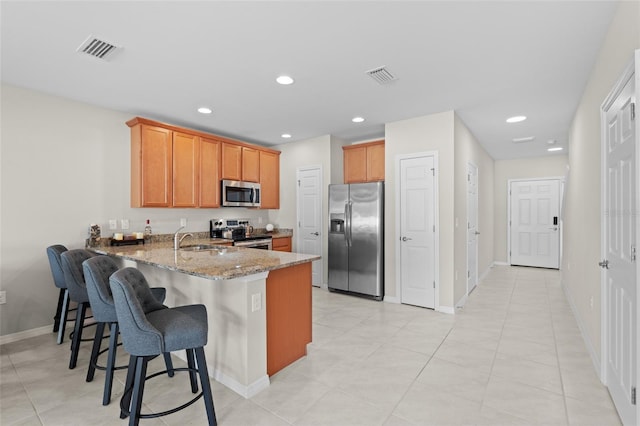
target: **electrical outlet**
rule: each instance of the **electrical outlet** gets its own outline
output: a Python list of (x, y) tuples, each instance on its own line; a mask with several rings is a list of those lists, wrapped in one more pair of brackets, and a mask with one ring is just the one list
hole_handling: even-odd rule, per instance
[(109, 219), (109, 230), (117, 230), (117, 220), (115, 219)]
[(180, 221), (180, 226), (182, 227), (186, 227), (187, 225), (187, 218), (181, 218)]
[(127, 219), (121, 219), (121, 227), (124, 231), (125, 230), (129, 229), (129, 220)]
[(6, 291), (0, 291), (0, 304), (6, 304)]
[(255, 312), (261, 310), (261, 293), (257, 293), (252, 295), (252, 312)]

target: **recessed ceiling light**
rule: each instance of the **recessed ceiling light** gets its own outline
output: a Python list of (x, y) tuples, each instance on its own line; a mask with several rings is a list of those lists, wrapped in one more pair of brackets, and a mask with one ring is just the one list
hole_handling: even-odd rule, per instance
[(201, 107), (196, 110), (200, 113), (205, 114), (211, 114), (213, 110), (207, 107)]
[(554, 139), (549, 139), (547, 142), (548, 145), (552, 145), (556, 144), (556, 140)]
[(533, 136), (527, 136), (529, 137), (514, 138), (511, 140), (515, 143), (520, 143), (533, 141), (536, 138)]
[(356, 123), (360, 123), (365, 121), (366, 120), (362, 117), (354, 117), (352, 120), (352, 122)]
[(287, 139), (292, 137), (292, 135), (290, 134), (284, 133), (286, 134), (282, 134), (281, 137)]
[(295, 81), (289, 76), (283, 75), (278, 77), (277, 76), (276, 80), (279, 84), (284, 85), (289, 85), (293, 83)]
[(512, 116), (514, 117), (510, 117), (505, 121), (508, 123), (515, 123), (523, 121), (527, 119), (527, 117), (525, 116)]
[(556, 151), (560, 151), (564, 149), (561, 147), (553, 147), (551, 148), (546, 149), (550, 152)]

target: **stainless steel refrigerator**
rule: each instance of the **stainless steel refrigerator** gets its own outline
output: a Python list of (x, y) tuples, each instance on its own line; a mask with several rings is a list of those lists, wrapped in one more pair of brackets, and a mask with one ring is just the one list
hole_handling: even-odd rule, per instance
[(384, 182), (374, 183), (348, 184), (337, 184), (329, 185), (329, 219), (328, 248), (328, 263), (329, 267), (328, 286), (330, 290), (368, 296), (382, 301), (384, 293)]

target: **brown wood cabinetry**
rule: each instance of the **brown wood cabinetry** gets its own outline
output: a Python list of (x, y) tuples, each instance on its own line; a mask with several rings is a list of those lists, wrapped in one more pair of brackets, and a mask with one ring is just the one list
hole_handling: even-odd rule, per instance
[(278, 251), (291, 252), (292, 250), (292, 237), (288, 236), (290, 237), (285, 237), (273, 238), (272, 241), (272, 250)]
[(312, 302), (311, 295), (311, 262), (270, 271), (266, 284), (267, 349), (267, 374), (271, 376), (301, 357), (306, 355), (307, 344), (311, 342), (312, 336), (311, 309)]
[(262, 195), (261, 200), (261, 209), (279, 209), (280, 193), (279, 183), (280, 181), (279, 171), (280, 169), (279, 164), (280, 154), (275, 152), (259, 151), (260, 174), (259, 181), (261, 185), (261, 191)]
[(217, 140), (208, 138), (200, 137), (200, 164), (199, 207), (214, 208), (220, 207), (221, 202), (220, 169), (220, 156), (221, 142)]
[(235, 144), (229, 143), (223, 143), (222, 152), (222, 179), (253, 182), (259, 182), (259, 151), (256, 149)]
[(131, 129), (131, 207), (198, 207), (215, 208), (220, 207), (220, 179), (262, 182), (263, 208), (279, 209), (279, 151), (247, 144), (239, 141), (137, 117), (126, 123)]
[(382, 181), (385, 179), (385, 159), (384, 140), (352, 145), (343, 147), (344, 161), (344, 183), (356, 183)]
[(170, 207), (172, 200), (172, 131), (159, 127), (140, 124), (131, 128), (131, 207)]

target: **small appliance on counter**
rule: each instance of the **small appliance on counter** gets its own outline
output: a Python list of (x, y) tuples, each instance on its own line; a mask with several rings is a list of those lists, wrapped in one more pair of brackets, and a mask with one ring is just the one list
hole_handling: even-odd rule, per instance
[(212, 219), (210, 222), (210, 238), (221, 238), (233, 240), (233, 245), (237, 246), (270, 250), (272, 249), (272, 235), (252, 234), (253, 228), (249, 223), (249, 219)]

